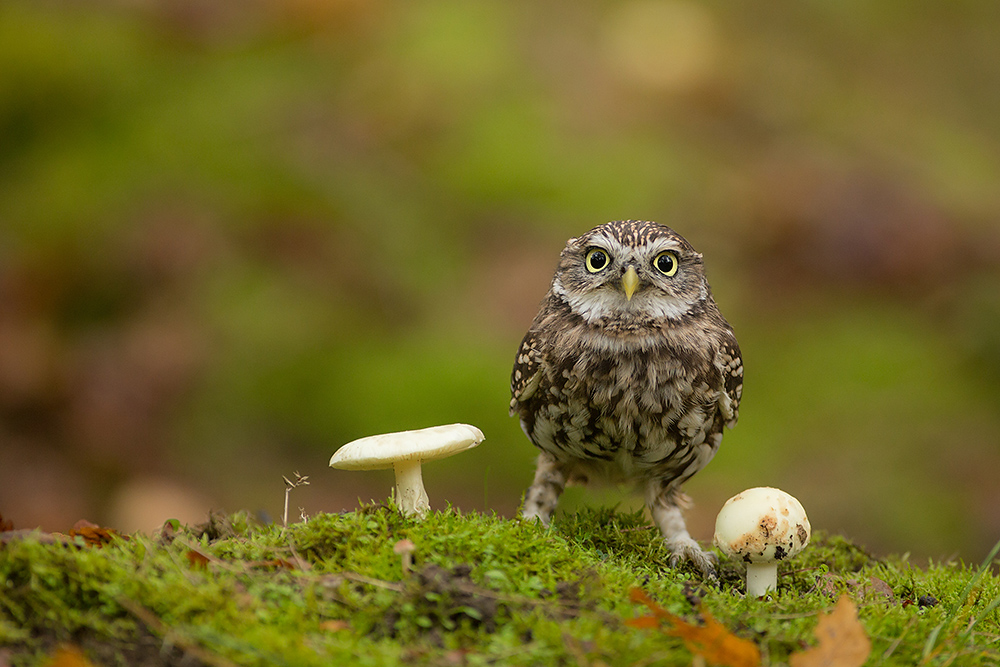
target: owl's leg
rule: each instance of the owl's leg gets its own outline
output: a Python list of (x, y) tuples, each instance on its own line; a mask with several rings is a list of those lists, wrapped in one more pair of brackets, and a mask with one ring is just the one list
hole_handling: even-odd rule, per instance
[(530, 487), (526, 490), (521, 515), (523, 519), (538, 519), (545, 527), (549, 524), (551, 517), (555, 510), (558, 500), (566, 485), (566, 475), (559, 463), (549, 453), (543, 452), (538, 455), (534, 479)]
[(659, 528), (672, 555), (669, 562), (672, 567), (677, 565), (683, 560), (689, 560), (699, 569), (706, 578), (712, 579), (716, 578), (715, 568), (716, 560), (714, 554), (705, 552), (688, 533), (680, 505), (685, 502), (686, 496), (671, 484), (663, 484), (662, 480), (651, 480), (647, 486), (646, 501), (654, 521)]

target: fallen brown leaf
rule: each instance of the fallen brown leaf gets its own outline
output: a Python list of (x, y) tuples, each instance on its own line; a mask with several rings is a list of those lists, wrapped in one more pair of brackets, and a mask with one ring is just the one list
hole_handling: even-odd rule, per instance
[(350, 629), (350, 624), (346, 620), (327, 620), (320, 623), (319, 628), (322, 630), (329, 632), (336, 632)]
[(42, 663), (45, 667), (94, 667), (94, 665), (84, 654), (78, 647), (71, 645), (65, 645), (58, 648), (46, 662)]
[(816, 586), (819, 591), (830, 598), (836, 598), (845, 588), (839, 584), (847, 584), (843, 577), (830, 573), (824, 573), (818, 578)]
[(68, 533), (71, 538), (78, 536), (82, 537), (87, 546), (95, 546), (99, 547), (112, 541), (113, 539), (123, 537), (118, 532), (111, 529), (103, 528), (98, 525), (86, 520), (80, 519)]
[(192, 568), (206, 568), (211, 559), (206, 555), (193, 549), (190, 549), (186, 552), (186, 556)]
[(735, 636), (703, 609), (701, 613), (704, 619), (704, 625), (693, 625), (664, 609), (646, 595), (641, 589), (633, 588), (629, 594), (632, 601), (644, 604), (652, 611), (652, 615), (625, 620), (627, 625), (638, 628), (653, 628), (660, 627), (666, 634), (679, 637), (683, 640), (686, 647), (694, 654), (703, 658), (707, 663), (724, 667), (757, 667), (762, 663), (758, 647), (752, 642)]
[(857, 608), (847, 595), (842, 595), (833, 611), (828, 614), (821, 613), (814, 632), (819, 641), (817, 646), (792, 654), (789, 661), (790, 667), (860, 667), (871, 653), (871, 643), (857, 617)]
[(866, 602), (894, 602), (894, 591), (884, 580), (871, 575), (866, 582), (851, 578), (847, 578), (829, 573), (820, 576), (816, 586), (819, 591), (832, 598), (839, 598), (845, 591), (853, 594)]
[(173, 542), (181, 527), (179, 521), (175, 519), (167, 519), (158, 531), (156, 536), (159, 544), (166, 546)]
[(248, 563), (248, 566), (252, 568), (271, 569), (283, 569), (294, 570), (297, 568), (296, 564), (286, 559), (280, 558), (276, 558), (264, 561), (255, 561)]
[(868, 581), (862, 585), (860, 590), (865, 599), (871, 599), (879, 601), (890, 602), (894, 601), (894, 592), (887, 582), (875, 576), (870, 576)]

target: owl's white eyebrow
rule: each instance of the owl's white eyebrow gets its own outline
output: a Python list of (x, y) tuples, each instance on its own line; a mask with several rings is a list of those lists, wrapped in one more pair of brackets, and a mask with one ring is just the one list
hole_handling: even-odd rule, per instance
[(671, 240), (666, 238), (650, 244), (651, 253), (656, 254), (663, 251), (668, 250), (672, 251), (678, 254), (679, 256), (684, 254), (684, 251), (682, 247)]
[[(595, 247), (610, 252), (614, 248), (619, 247), (628, 247), (623, 245), (620, 241), (611, 237), (601, 234), (587, 240), (586, 244), (582, 244), (584, 249)], [(649, 248), (655, 252), (660, 252), (664, 250), (671, 250), (681, 254), (685, 252), (682, 246), (672, 239), (667, 237), (654, 240), (649, 244)]]
[(612, 240), (606, 237), (600, 236), (590, 240), (590, 241), (583, 245), (584, 250), (595, 248), (610, 252), (611, 248), (615, 245)]

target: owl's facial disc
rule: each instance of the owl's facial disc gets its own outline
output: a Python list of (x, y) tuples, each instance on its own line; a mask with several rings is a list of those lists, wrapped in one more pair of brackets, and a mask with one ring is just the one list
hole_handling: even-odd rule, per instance
[(703, 275), (701, 257), (684, 239), (667, 228), (651, 223), (621, 221), (597, 227), (581, 237), (570, 239), (563, 251), (551, 288), (553, 295), (566, 302), (572, 312), (591, 324), (629, 326), (637, 323), (675, 321), (683, 318), (711, 297)]

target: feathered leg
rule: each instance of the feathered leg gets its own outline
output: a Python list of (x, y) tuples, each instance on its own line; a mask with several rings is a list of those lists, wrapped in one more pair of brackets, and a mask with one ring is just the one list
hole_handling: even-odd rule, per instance
[(526, 519), (537, 519), (544, 525), (548, 525), (557, 505), (558, 500), (566, 485), (566, 476), (559, 463), (548, 453), (542, 452), (538, 456), (533, 484), (526, 490), (521, 516)]
[(646, 502), (654, 521), (659, 528), (668, 548), (672, 553), (669, 564), (674, 567), (683, 560), (689, 560), (702, 572), (705, 577), (714, 579), (716, 558), (714, 554), (705, 552), (689, 534), (683, 517), (681, 505), (686, 502), (687, 497), (671, 484), (664, 485), (661, 480), (652, 480), (647, 484)]

